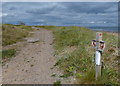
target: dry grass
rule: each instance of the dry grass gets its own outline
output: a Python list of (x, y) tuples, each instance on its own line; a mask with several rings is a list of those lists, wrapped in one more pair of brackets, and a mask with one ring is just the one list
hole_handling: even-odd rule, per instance
[(3, 24), (2, 27), (2, 45), (4, 46), (8, 45), (13, 44), (19, 41), (22, 41), (23, 39), (24, 38), (28, 36), (29, 36), (29, 31), (32, 30), (31, 27), (27, 26), (22, 26), (24, 25), (20, 26), (22, 25), (16, 26), (18, 25), (14, 26), (16, 25), (7, 24)]
[[(77, 27), (73, 26), (74, 27), (57, 27), (60, 29), (53, 29), (54, 34), (55, 38), (54, 42), (55, 42), (56, 55), (54, 55), (58, 58), (58, 62), (54, 65), (57, 66), (61, 69), (64, 70), (65, 76), (66, 74), (70, 76), (76, 75), (77, 81), (77, 85), (78, 83), (81, 84), (117, 84), (118, 82), (118, 72), (117, 74), (118, 68), (118, 44), (118, 36), (116, 35), (111, 34), (104, 32), (103, 33), (103, 39), (106, 43), (106, 48), (102, 56), (102, 60), (104, 63), (103, 67), (104, 66), (101, 79), (98, 81), (95, 80), (94, 65), (94, 55), (95, 51), (92, 47), (91, 44), (91, 40), (95, 39), (95, 32), (86, 28)], [(68, 50), (66, 49), (69, 47), (74, 47), (75, 45), (76, 49), (72, 52), (67, 53), (63, 52)], [(62, 55), (60, 54), (63, 53)], [(78, 76), (79, 75), (81, 76)]]

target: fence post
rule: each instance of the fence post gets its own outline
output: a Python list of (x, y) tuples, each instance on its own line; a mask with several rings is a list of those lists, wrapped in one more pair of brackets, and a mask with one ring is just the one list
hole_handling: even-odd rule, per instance
[(98, 80), (101, 76), (101, 66), (102, 68), (101, 60), (101, 56), (103, 51), (105, 47), (105, 44), (103, 40), (102, 42), (102, 33), (101, 32), (97, 32), (96, 35), (96, 40), (94, 40), (92, 41), (92, 45), (96, 48), (95, 57), (95, 79)]

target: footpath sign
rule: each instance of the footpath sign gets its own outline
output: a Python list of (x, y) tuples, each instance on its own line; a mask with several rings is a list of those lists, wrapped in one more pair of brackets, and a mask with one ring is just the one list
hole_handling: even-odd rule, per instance
[(101, 66), (102, 68), (101, 60), (101, 56), (105, 47), (105, 43), (106, 42), (102, 41), (102, 33), (101, 32), (97, 32), (96, 35), (96, 40), (92, 40), (92, 46), (96, 49), (95, 56), (95, 73), (96, 71), (95, 77), (97, 81), (101, 76)]

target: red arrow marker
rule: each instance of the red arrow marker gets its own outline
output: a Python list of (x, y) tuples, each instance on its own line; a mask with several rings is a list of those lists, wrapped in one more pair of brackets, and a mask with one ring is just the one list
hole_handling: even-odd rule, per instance
[(99, 36), (102, 36), (102, 33), (100, 33)]

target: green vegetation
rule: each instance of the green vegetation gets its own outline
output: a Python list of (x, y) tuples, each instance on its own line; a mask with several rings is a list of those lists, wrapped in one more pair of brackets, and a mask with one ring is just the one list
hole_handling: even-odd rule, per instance
[[(76, 76), (77, 80), (77, 83), (84, 84), (117, 84), (118, 82), (118, 76), (117, 78), (118, 72), (117, 74), (118, 69), (118, 65), (117, 60), (118, 60), (117, 53), (118, 53), (117, 44), (118, 37), (119, 36), (104, 32), (103, 33), (103, 39), (106, 43), (106, 48), (102, 56), (102, 60), (104, 64), (103, 67), (104, 67), (102, 71), (102, 76), (100, 80), (98, 81), (95, 80), (95, 75), (94, 62), (94, 58), (95, 50), (91, 45), (91, 40), (95, 39), (96, 34), (95, 33), (95, 32), (89, 29), (85, 28), (77, 27), (74, 26), (70, 27), (53, 27), (52, 26), (55, 39), (54, 41), (55, 45), (55, 49), (56, 49), (55, 55), (58, 59), (57, 64), (56, 62), (55, 66), (59, 66), (60, 69), (64, 70), (64, 75), (62, 76), (61, 77)], [(46, 30), (48, 27), (46, 28), (45, 26)]]
[(29, 36), (29, 32), (31, 29), (32, 31), (31, 26), (19, 25), (5, 24), (3, 24), (2, 27), (2, 45), (4, 46), (9, 45), (15, 43), (19, 41), (22, 41), (24, 37), (25, 37)]
[(61, 81), (57, 81), (55, 82), (54, 82), (53, 86), (61, 86)]
[(16, 52), (16, 50), (14, 49), (10, 49), (8, 50), (3, 50), (2, 53), (2, 59), (5, 59), (10, 58), (14, 56), (15, 56)]
[(0, 50), (0, 59), (2, 56), (2, 52)]
[(0, 63), (1, 65), (2, 57), (2, 52), (0, 50)]
[(16, 51), (17, 50), (12, 48), (11, 50), (11, 48), (6, 50), (7, 49), (4, 49), (5, 46), (13, 44), (20, 41), (23, 41), (23, 37), (24, 38), (28, 36), (30, 36), (29, 31), (33, 30), (32, 29), (31, 26), (19, 25), (6, 24), (2, 24), (2, 37), (1, 35), (2, 39), (2, 42), (3, 50), (1, 50), (0, 55), (2, 58), (3, 59), (7, 59), (12, 57), (15, 56), (16, 52)]
[(60, 28), (57, 26), (36, 26), (34, 27), (42, 28), (50, 30), (52, 30), (56, 28)]

